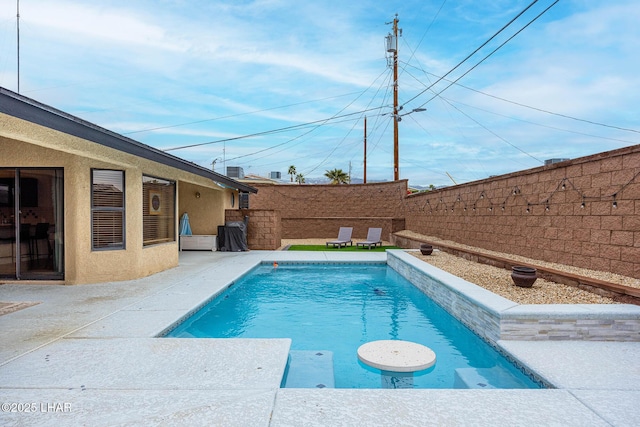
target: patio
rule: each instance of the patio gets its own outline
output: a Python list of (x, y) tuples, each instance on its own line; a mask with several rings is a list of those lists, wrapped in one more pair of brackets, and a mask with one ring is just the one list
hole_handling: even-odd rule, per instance
[[(241, 253), (181, 252), (178, 267), (139, 280), (76, 286), (35, 285), (0, 285), (0, 301), (40, 303), (0, 317), (0, 400), (2, 404), (1, 425), (106, 425), (119, 424), (142, 425), (158, 424), (243, 426), (360, 425), (555, 425), (572, 426), (597, 425), (632, 426), (640, 416), (640, 342), (502, 341), (498, 344), (557, 388), (542, 390), (407, 390), (279, 389), (279, 384), (286, 362), (290, 340), (206, 339), (158, 339), (154, 337), (261, 261), (358, 261), (387, 259), (385, 253), (335, 253), (319, 252), (254, 251)], [(24, 412), (10, 412), (12, 403)], [(25, 404), (33, 404), (31, 413), (25, 413)]]

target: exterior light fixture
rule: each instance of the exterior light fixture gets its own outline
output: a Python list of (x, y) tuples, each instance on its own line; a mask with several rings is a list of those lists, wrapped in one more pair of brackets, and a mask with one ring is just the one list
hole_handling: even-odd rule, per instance
[(195, 194), (195, 198), (199, 199), (201, 196), (200, 192), (196, 192)]

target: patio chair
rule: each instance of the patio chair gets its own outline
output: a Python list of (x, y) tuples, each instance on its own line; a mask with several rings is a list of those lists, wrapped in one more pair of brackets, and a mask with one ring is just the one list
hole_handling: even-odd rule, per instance
[(370, 251), (372, 245), (374, 248), (378, 245), (382, 246), (381, 236), (382, 232), (382, 228), (369, 228), (368, 231), (367, 237), (365, 241), (357, 242), (357, 247), (361, 246), (364, 248), (366, 245)]
[(329, 247), (331, 244), (335, 249), (336, 245), (339, 249), (340, 248), (349, 244), (351, 247), (353, 243), (351, 237), (353, 229), (352, 227), (340, 227), (337, 239), (330, 241), (326, 242), (326, 247)]

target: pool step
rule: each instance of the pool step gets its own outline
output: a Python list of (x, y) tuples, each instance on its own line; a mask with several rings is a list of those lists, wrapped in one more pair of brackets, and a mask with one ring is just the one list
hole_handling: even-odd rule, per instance
[(315, 351), (293, 350), (289, 352), (289, 360), (287, 366), (287, 372), (282, 387), (287, 388), (335, 388), (333, 362), (333, 352), (323, 350)]
[(517, 379), (509, 372), (503, 368), (495, 366), (491, 368), (459, 368), (455, 370), (454, 388), (461, 389), (502, 389), (527, 388), (527, 386)]

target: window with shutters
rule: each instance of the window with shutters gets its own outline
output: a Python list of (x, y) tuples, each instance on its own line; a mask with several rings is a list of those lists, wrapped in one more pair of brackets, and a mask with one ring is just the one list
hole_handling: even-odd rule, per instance
[(91, 178), (92, 183), (91, 194), (92, 225), (91, 230), (93, 250), (112, 250), (125, 248), (125, 214), (124, 171), (114, 170), (92, 169)]
[(143, 176), (143, 246), (147, 246), (156, 244), (176, 241), (176, 230), (175, 201), (176, 187), (175, 182), (154, 177), (148, 176)]

